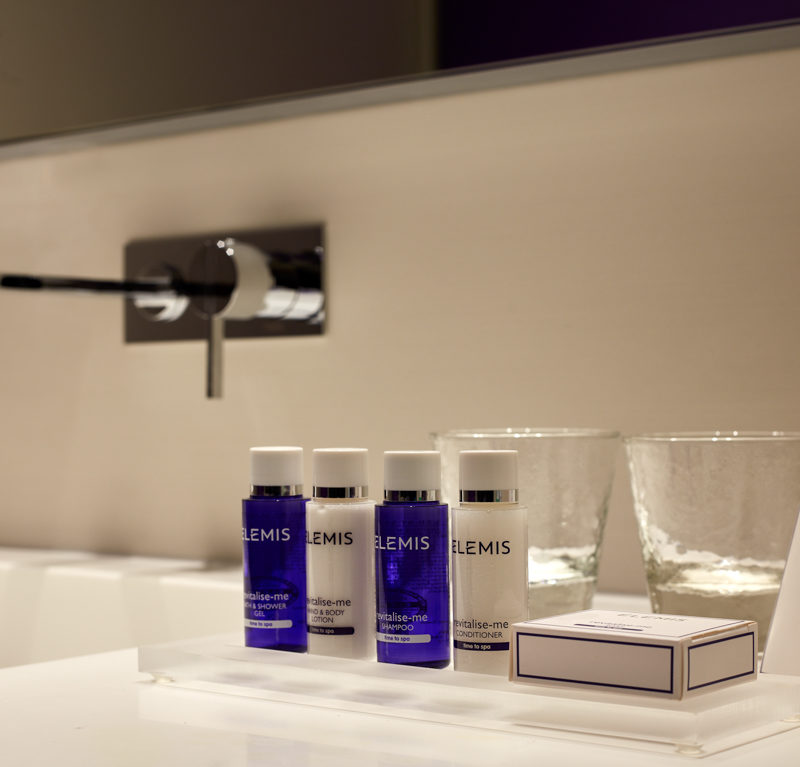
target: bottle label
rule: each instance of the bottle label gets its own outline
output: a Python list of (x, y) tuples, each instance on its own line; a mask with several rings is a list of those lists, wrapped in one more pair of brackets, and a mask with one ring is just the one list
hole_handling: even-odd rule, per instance
[(431, 634), (396, 634), (376, 633), (377, 641), (396, 644), (427, 644), (431, 642)]
[(399, 644), (422, 644), (431, 642), (431, 634), (425, 632), (430, 619), (427, 602), (421, 595), (407, 590), (387, 589), (385, 596), (387, 610), (377, 612), (377, 640), (381, 642), (389, 642)]
[(429, 551), (431, 548), (431, 535), (375, 535), (375, 549), (378, 551)]
[(315, 625), (308, 625), (308, 633), (322, 635), (354, 635), (355, 631), (354, 627), (319, 626)]
[(349, 546), (353, 545), (354, 539), (354, 535), (352, 531), (316, 531), (306, 530), (306, 544), (314, 546)]
[(454, 645), (456, 649), (481, 652), (506, 651), (510, 650), (510, 622), (502, 620), (487, 621), (469, 618), (469, 619), (454, 619)]
[[(315, 592), (311, 593), (312, 589), (329, 584), (324, 574), (334, 571), (338, 567), (352, 572), (353, 564), (349, 559), (358, 535), (352, 529), (325, 529), (319, 530), (307, 529), (305, 537), (306, 544), (310, 552), (309, 556), (315, 558), (312, 562), (318, 566), (310, 568), (322, 574), (322, 580), (318, 575), (310, 586), (306, 602), (307, 622), (307, 630), (309, 634), (332, 636), (347, 636), (355, 634), (356, 617), (353, 602), (350, 598), (336, 598)], [(322, 568), (318, 567), (321, 562), (326, 562)], [(344, 558), (340, 560), (336, 552)]]
[(375, 540), (377, 589), (376, 636), (378, 644), (378, 659), (387, 662), (425, 663), (429, 661), (449, 661), (450, 652), (449, 589), (447, 522), (447, 507), (439, 504), (425, 505), (395, 505), (376, 508)]
[(305, 610), (305, 502), (301, 499), (271, 500), (245, 500), (242, 530), (244, 562), (244, 621), (246, 644), (253, 646), (302, 648), (306, 641)]
[(293, 624), (289, 611), (296, 602), (299, 596), (299, 590), (294, 584), (286, 580), (273, 577), (261, 577), (258, 591), (244, 592), (245, 626), (251, 628), (291, 628)]
[(352, 599), (331, 599), (318, 596), (308, 596), (307, 601), (307, 615), (308, 633), (327, 635), (353, 635), (355, 631), (353, 624), (353, 610)]
[(463, 540), (453, 538), (451, 546), (453, 554), (472, 556), (505, 556), (511, 554), (511, 542), (508, 540)]
[(452, 521), (451, 551), (453, 564), (453, 633), (456, 669), (486, 673), (506, 673), (507, 655), (511, 647), (511, 625), (527, 617), (527, 510), (522, 507), (510, 506), (503, 509), (490, 512), (481, 508), (459, 507), (454, 509)]
[(245, 627), (249, 628), (268, 629), (292, 628), (292, 620), (262, 620), (248, 619), (246, 618), (244, 622)]

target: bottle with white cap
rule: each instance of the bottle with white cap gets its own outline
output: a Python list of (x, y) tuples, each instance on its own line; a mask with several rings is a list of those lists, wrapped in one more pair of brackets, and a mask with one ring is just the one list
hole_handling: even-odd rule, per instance
[(307, 616), (309, 653), (350, 658), (373, 659), (375, 655), (374, 551), (374, 501), (368, 499), (368, 450), (356, 448), (314, 449), (312, 458), (313, 497), (307, 508), (306, 544), (307, 554)]
[(452, 510), (453, 606), (454, 667), (458, 671), (508, 676), (511, 627), (515, 622), (527, 620), (527, 510), (518, 504), (517, 450), (471, 450), (461, 452), (459, 457), (460, 479), (460, 505)]
[(307, 644), (306, 615), (306, 590), (305, 533), (306, 499), (302, 498), (303, 480), (303, 450), (299, 447), (255, 447), (250, 449), (251, 467), (251, 496), (243, 501), (242, 524), (244, 587), (245, 646), (305, 653)]
[(384, 455), (384, 504), (376, 506), (375, 523), (377, 660), (381, 662), (440, 668), (448, 667), (450, 660), (450, 633), (448, 507), (439, 501), (441, 478), (441, 459), (438, 451), (386, 451)]

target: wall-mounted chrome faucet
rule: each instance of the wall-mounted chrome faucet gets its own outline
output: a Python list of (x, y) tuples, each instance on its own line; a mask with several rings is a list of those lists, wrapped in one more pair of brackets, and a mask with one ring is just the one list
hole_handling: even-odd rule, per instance
[(323, 332), (326, 309), (323, 278), (324, 252), (322, 225), (286, 229), (254, 230), (175, 238), (139, 240), (125, 246), (124, 280), (108, 280), (20, 275), (2, 275), (1, 287), (122, 294), (125, 298), (125, 340), (129, 343), (152, 341), (206, 339), (206, 395), (212, 399), (222, 395), (222, 355), (224, 338), (319, 334)]

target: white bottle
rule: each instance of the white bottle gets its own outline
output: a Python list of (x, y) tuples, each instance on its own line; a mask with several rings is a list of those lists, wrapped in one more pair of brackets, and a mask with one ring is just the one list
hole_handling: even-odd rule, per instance
[(509, 671), (510, 628), (513, 623), (527, 619), (527, 510), (518, 504), (517, 450), (473, 450), (460, 452), (460, 504), (452, 512), (452, 544), (454, 669), (461, 671), (507, 676)]
[(314, 450), (312, 459), (313, 499), (307, 504), (306, 538), (308, 652), (314, 654), (363, 659), (375, 658), (374, 535), (374, 501), (367, 499), (367, 449), (334, 448)]

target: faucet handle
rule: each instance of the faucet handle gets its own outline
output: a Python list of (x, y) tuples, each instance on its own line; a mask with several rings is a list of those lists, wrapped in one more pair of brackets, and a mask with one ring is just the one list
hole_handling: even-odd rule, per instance
[(206, 398), (222, 398), (223, 347), (225, 319), (221, 315), (217, 314), (209, 317), (206, 353)]
[[(188, 282), (197, 285), (209, 285), (209, 292), (196, 291), (189, 299), (191, 310), (208, 321), (206, 344), (206, 394), (209, 399), (222, 397), (222, 366), (225, 323), (227, 319), (247, 320), (256, 316), (263, 308), (268, 294), (274, 283), (266, 254), (253, 245), (230, 238), (205, 242), (192, 259), (187, 274)], [(228, 287), (227, 293), (220, 290), (220, 286)]]
[[(201, 291), (190, 297), (190, 308), (202, 317), (207, 318), (219, 315), (225, 318), (246, 320), (255, 317), (263, 308), (267, 295), (275, 282), (269, 268), (268, 256), (256, 246), (230, 238), (206, 242), (196, 252), (190, 263), (187, 274), (188, 282), (197, 285), (209, 285), (209, 290), (206, 294)], [(228, 287), (227, 294), (221, 294), (220, 285)]]

